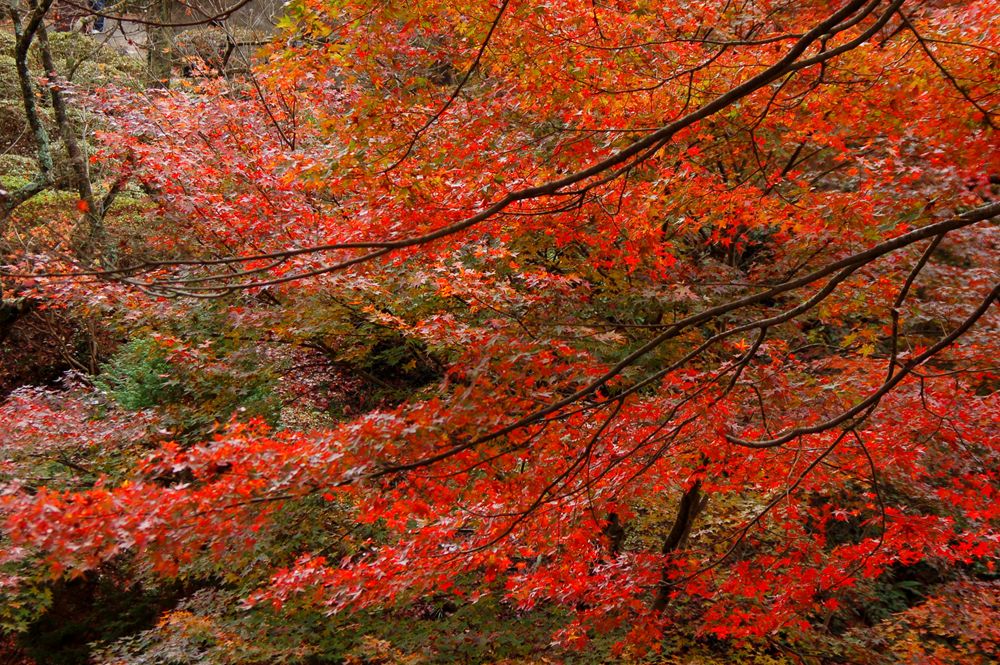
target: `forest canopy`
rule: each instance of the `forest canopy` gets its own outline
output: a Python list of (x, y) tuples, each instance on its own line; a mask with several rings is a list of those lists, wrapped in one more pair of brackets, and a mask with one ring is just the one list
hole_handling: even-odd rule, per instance
[(351, 663), (753, 663), (761, 665), (993, 663), (1000, 646), (1000, 314), (1000, 40), (998, 0), (685, 0), (293, 0), (278, 7), (269, 2), (7, 0), (0, 36), (0, 654), (12, 663)]

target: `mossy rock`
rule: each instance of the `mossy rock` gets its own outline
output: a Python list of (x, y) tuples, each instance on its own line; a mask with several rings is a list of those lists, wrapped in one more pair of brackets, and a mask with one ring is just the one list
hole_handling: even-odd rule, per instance
[(13, 154), (4, 154), (0, 156), (0, 176), (12, 178), (17, 178), (30, 179), (37, 171), (37, 165), (35, 159), (28, 156)]
[[(0, 102), (0, 152), (5, 153), (0, 162), (0, 174), (21, 178), (32, 178), (37, 172), (36, 157), (36, 144), (23, 114), (23, 109), (16, 105)], [(48, 121), (51, 139), (50, 152), (53, 162), (53, 178), (64, 183), (72, 181), (72, 172), (64, 142), (52, 136), (54, 129)]]
[(49, 38), (50, 50), (59, 73), (77, 85), (86, 88), (96, 88), (112, 83), (119, 86), (138, 87), (142, 85), (144, 75), (145, 65), (140, 59), (120, 52), (111, 47), (83, 34), (68, 32), (52, 34)]
[(10, 27), (6, 26), (0, 30), (0, 53), (11, 56), (13, 55), (15, 43), (15, 39)]
[(0, 189), (10, 192), (14, 191), (22, 187), (26, 186), (31, 182), (31, 178), (12, 174), (0, 174)]
[[(0, 100), (0, 152), (15, 155), (31, 156), (35, 153), (36, 145), (34, 138), (26, 118), (23, 107), (19, 99)], [(46, 115), (43, 109), (42, 116)]]
[(16, 99), (20, 99), (20, 86), (13, 56), (9, 55), (0, 51), (0, 100)]
[(118, 86), (131, 87), (141, 87), (143, 83), (143, 67), (139, 64), (126, 70), (114, 64), (101, 61), (85, 61), (76, 65), (69, 80), (76, 85), (88, 89), (100, 88), (111, 82)]
[[(97, 88), (112, 82), (116, 85), (128, 87), (142, 87), (145, 74), (145, 63), (138, 58), (121, 52), (86, 35), (73, 32), (51, 32), (48, 39), (53, 60), (60, 75), (84, 88)], [(7, 29), (0, 28), (0, 100), (21, 96), (13, 57), (15, 42), (12, 33)], [(33, 46), (29, 63), (34, 73), (40, 73), (43, 69), (37, 43)]]
[(104, 45), (87, 35), (76, 32), (58, 32), (49, 34), (48, 39), (51, 54), (56, 64), (68, 61), (74, 63), (84, 61), (92, 61), (103, 62), (110, 65), (115, 65), (120, 61), (128, 59), (135, 60), (134, 58), (127, 58), (108, 46)]

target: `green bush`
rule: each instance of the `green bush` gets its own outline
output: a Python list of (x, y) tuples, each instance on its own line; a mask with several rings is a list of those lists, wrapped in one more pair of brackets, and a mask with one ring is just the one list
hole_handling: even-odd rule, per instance
[(156, 336), (135, 339), (122, 347), (107, 364), (97, 383), (125, 408), (131, 410), (156, 409), (178, 437), (201, 437), (216, 424), (236, 417), (241, 419), (257, 417), (274, 424), (280, 409), (280, 402), (273, 389), (275, 378), (254, 351), (238, 348), (227, 348), (207, 342), (194, 346), (170, 337)]

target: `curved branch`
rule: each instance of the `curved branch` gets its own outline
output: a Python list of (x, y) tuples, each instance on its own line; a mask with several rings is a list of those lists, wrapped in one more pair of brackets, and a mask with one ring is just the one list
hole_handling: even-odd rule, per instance
[(253, 0), (239, 0), (236, 4), (224, 9), (218, 13), (198, 20), (171, 22), (162, 22), (107, 13), (96, 10), (88, 4), (82, 4), (69, 0), (60, 0), (61, 3), (79, 10), (87, 14), (111, 20), (122, 21), (152, 27), (194, 27), (228, 19), (237, 11), (249, 4)]
[[(77, 277), (86, 276), (117, 277), (137, 274), (167, 267), (224, 265), (270, 259), (286, 259), (301, 255), (343, 250), (372, 250), (326, 266), (271, 279), (239, 284), (226, 284), (215, 287), (194, 287), (181, 291), (171, 291), (177, 295), (185, 295), (207, 297), (222, 295), (241, 289), (272, 286), (338, 271), (377, 259), (398, 250), (423, 245), (463, 232), (492, 218), (521, 202), (559, 194), (568, 188), (622, 166), (636, 165), (638, 159), (650, 156), (672, 140), (677, 133), (713, 115), (791, 72), (826, 61), (861, 44), (885, 24), (903, 0), (896, 0), (865, 33), (845, 44), (800, 61), (800, 57), (813, 45), (820, 41), (826, 42), (834, 35), (854, 25), (868, 16), (881, 4), (882, 0), (852, 0), (807, 32), (791, 46), (784, 56), (767, 68), (709, 102), (637, 140), (616, 153), (585, 168), (557, 179), (511, 192), (477, 213), (457, 222), (417, 236), (381, 241), (334, 243), (240, 257), (199, 261), (192, 260), (147, 262), (110, 271), (86, 271), (46, 275), (52, 277)], [(133, 280), (123, 280), (134, 286), (148, 289), (165, 288), (162, 283), (144, 283)], [(233, 279), (231, 273), (217, 276), (220, 281)]]
[(924, 53), (956, 91), (970, 104), (983, 115), (984, 121), (991, 129), (1000, 129), (992, 117), (994, 113), (985, 108), (975, 99), (971, 96), (967, 90), (960, 85), (956, 79), (936, 56), (927, 44), (927, 40), (918, 32), (916, 28), (903, 12), (897, 10), (900, 19), (909, 32), (913, 34)]
[[(846, 271), (854, 272), (858, 268), (894, 251), (924, 239), (1000, 215), (1000, 201), (965, 213), (954, 218), (912, 231), (826, 266), (801, 277), (784, 283), (762, 292), (718, 305), (678, 321), (628, 355), (602, 375), (570, 395), (498, 429), (425, 458), (385, 469), (380, 474), (398, 472), (430, 465), (473, 447), (513, 432), (559, 411), (567, 406), (591, 395), (641, 358), (687, 329), (733, 311), (747, 307), (810, 284), (829, 275)], [(948, 345), (974, 323), (974, 319), (950, 339), (944, 346)], [(916, 362), (905, 372), (896, 375), (893, 386), (920, 362)], [(777, 322), (772, 319), (759, 322), (751, 326), (772, 325)], [(975, 318), (981, 316), (988, 308), (988, 303)], [(753, 441), (744, 444), (754, 448)], [(831, 282), (839, 283), (836, 278)]]
[(786, 444), (795, 439), (807, 435), (820, 433), (838, 426), (850, 420), (867, 409), (875, 407), (881, 400), (886, 395), (917, 367), (949, 346), (971, 328), (989, 309), (1000, 297), (1000, 285), (996, 285), (975, 310), (959, 326), (928, 349), (900, 366), (899, 372), (887, 378), (879, 388), (867, 398), (839, 415), (816, 425), (793, 428), (774, 438), (767, 440), (751, 441), (727, 434), (725, 438), (733, 444), (756, 449), (771, 448)]

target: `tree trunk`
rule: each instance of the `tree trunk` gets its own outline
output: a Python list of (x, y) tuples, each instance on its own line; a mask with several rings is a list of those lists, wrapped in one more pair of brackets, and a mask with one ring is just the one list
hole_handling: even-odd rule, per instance
[(0, 343), (4, 342), (19, 319), (20, 319), (30, 312), (34, 303), (26, 298), (15, 298), (13, 299), (0, 299)]
[[(709, 497), (701, 495), (700, 488), (700, 481), (696, 481), (682, 496), (676, 517), (671, 530), (663, 542), (661, 554), (668, 555), (685, 545), (694, 522), (698, 515), (707, 503)], [(669, 603), (670, 586), (669, 575), (669, 568), (665, 565), (653, 605), (653, 611), (662, 612)]]

